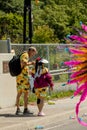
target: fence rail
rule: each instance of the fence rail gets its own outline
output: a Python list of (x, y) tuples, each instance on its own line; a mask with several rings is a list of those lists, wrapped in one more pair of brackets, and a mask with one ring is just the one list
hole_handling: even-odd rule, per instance
[(53, 75), (57, 75), (62, 74), (71, 73), (67, 71), (67, 68), (64, 69), (55, 70), (51, 70), (50, 73)]
[(71, 72), (68, 67), (64, 64), (65, 61), (69, 61), (72, 57), (72, 56), (69, 50), (70, 47), (74, 47), (78, 48), (80, 46), (77, 44), (31, 44), (33, 45), (27, 44), (11, 44), (11, 49), (14, 49), (16, 53), (16, 54), (20, 54), (22, 52), (26, 50), (31, 46), (35, 46), (37, 48), (38, 52), (38, 54), (34, 57), (32, 58), (35, 59), (39, 56), (44, 58), (48, 60), (49, 62), (49, 64), (47, 66), (50, 72), (54, 77), (55, 80), (57, 80), (61, 79), (62, 82), (63, 78), (65, 80), (69, 79), (69, 77), (71, 73)]

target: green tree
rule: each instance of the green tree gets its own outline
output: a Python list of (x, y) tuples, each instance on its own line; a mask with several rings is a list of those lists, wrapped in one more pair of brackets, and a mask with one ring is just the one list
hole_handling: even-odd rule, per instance
[(8, 13), (10, 14), (6, 14), (0, 17), (0, 26), (1, 24), (0, 29), (0, 37), (1, 39), (5, 39), (9, 37), (10, 37), (12, 41), (17, 42), (22, 42), (22, 37), (23, 33), (22, 35), (23, 31), (22, 33), (23, 27), (23, 19), (19, 14), (19, 16), (16, 14)]
[(13, 12), (14, 13), (23, 14), (23, 7), (24, 5), (23, 4), (24, 0), (0, 0), (0, 10), (1, 10), (7, 13)]
[(35, 30), (34, 32), (33, 43), (55, 43), (59, 42), (59, 39), (58, 38), (54, 36), (54, 30), (50, 28), (48, 27), (50, 26), (44, 25), (42, 26), (38, 26)]

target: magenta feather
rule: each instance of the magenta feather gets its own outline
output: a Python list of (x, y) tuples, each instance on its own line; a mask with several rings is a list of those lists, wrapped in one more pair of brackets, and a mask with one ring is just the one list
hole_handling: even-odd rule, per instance
[(84, 101), (87, 95), (87, 87), (86, 87), (83, 92), (81, 96), (80, 101)]
[(81, 25), (81, 26), (83, 30), (87, 32), (87, 26), (84, 24)]
[(69, 49), (71, 53), (78, 54), (83, 54), (85, 53), (81, 50), (73, 49), (71, 48)]
[(78, 95), (85, 87), (86, 89), (87, 83), (85, 83), (79, 87), (74, 93), (74, 96)]
[(87, 77), (87, 76), (84, 76), (77, 79), (74, 79), (70, 80), (68, 84), (76, 83), (81, 81), (85, 78)]
[(81, 71), (73, 72), (75, 73), (71, 74), (70, 78), (74, 78), (80, 74), (86, 71), (82, 70), (79, 70)]
[(70, 38), (74, 40), (78, 40), (77, 41), (86, 43), (87, 41), (85, 38), (75, 35), (71, 35)]
[(65, 65), (71, 66), (75, 66), (83, 62), (79, 61), (75, 61), (74, 60), (70, 61), (64, 62)]

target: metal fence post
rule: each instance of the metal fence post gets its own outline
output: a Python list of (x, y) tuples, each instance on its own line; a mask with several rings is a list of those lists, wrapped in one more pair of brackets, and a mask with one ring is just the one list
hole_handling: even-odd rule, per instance
[[(47, 45), (47, 57), (48, 61), (50, 61), (49, 54), (49, 45)], [(48, 65), (48, 69), (50, 70), (50, 62)]]
[(12, 52), (11, 51), (11, 42), (10, 38), (7, 38), (7, 41), (8, 53)]

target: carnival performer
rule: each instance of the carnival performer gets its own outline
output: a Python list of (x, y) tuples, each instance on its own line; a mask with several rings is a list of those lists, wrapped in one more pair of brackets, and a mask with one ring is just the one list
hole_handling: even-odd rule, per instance
[[(23, 68), (22, 71), (16, 78), (17, 93), (16, 102), (17, 109), (16, 110), (16, 115), (18, 115), (25, 114), (23, 115), (29, 114), (33, 114), (28, 108), (28, 102), (29, 92), (30, 84), (28, 78), (29, 80), (29, 67), (30, 65), (34, 65), (35, 63), (35, 61), (29, 61), (29, 57), (30, 58), (37, 54), (37, 51), (35, 47), (31, 46), (32, 47), (29, 47), (28, 51), (25, 52), (21, 55), (20, 60), (21, 64), (21, 68)], [(24, 111), (22, 112), (20, 108), (20, 99), (22, 95), (23, 94), (24, 94), (23, 98), (24, 96)]]
[(44, 103), (44, 102), (48, 88), (49, 86), (51, 90), (53, 90), (53, 86), (54, 86), (52, 79), (52, 77), (48, 70), (48, 68), (43, 65), (48, 63), (49, 62), (45, 59), (37, 58), (35, 67), (32, 71), (31, 73), (34, 80), (34, 85), (33, 92), (36, 94), (37, 98), (37, 105), (38, 109), (39, 113), (38, 111), (38, 116), (44, 116), (45, 115), (43, 111)]

